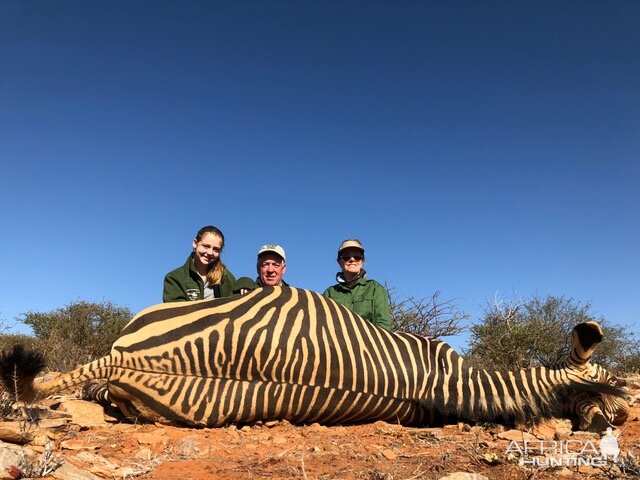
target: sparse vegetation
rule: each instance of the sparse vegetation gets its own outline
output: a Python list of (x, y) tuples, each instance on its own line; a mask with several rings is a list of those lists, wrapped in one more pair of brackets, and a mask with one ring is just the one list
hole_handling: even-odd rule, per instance
[(425, 297), (421, 298), (409, 297), (402, 299), (395, 289), (387, 287), (391, 312), (392, 322), (397, 330), (433, 338), (437, 338), (457, 335), (463, 332), (466, 328), (460, 324), (470, 317), (457, 308), (452, 300), (440, 301), (439, 292), (435, 292), (431, 297)]
[(616, 325), (611, 325), (603, 318), (595, 318), (589, 311), (591, 306), (567, 298), (549, 296), (545, 298), (534, 297), (527, 301), (498, 302), (487, 308), (482, 322), (472, 326), (470, 348), (465, 353), (468, 359), (478, 366), (493, 369), (501, 369), (526, 368), (537, 365), (549, 366), (557, 363), (565, 357), (570, 347), (571, 331), (576, 324), (587, 321), (596, 321), (603, 327), (604, 339), (594, 354), (592, 361), (620, 374), (626, 374), (638, 372), (640, 368), (640, 344), (633, 333), (626, 328)]
[(105, 355), (109, 352), (112, 344), (118, 337), (122, 329), (132, 317), (131, 311), (127, 308), (117, 306), (109, 302), (93, 303), (78, 301), (50, 312), (28, 312), (22, 315), (20, 321), (26, 325), (31, 327), (35, 337), (9, 336), (14, 338), (0, 338), (1, 344), (4, 348), (19, 341), (22, 343), (37, 342), (37, 348), (45, 354), (47, 366), (52, 370), (67, 371), (79, 364), (85, 363)]

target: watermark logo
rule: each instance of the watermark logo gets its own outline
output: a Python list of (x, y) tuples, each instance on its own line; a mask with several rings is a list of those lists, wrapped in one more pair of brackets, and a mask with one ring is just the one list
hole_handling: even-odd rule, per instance
[(617, 437), (612, 434), (612, 428), (608, 427), (605, 435), (597, 442), (590, 440), (535, 440), (511, 441), (505, 453), (509, 457), (520, 457), (519, 464), (523, 465), (547, 467), (564, 466), (569, 467), (587, 465), (595, 467), (605, 466), (609, 463), (616, 463), (620, 454), (620, 450)]

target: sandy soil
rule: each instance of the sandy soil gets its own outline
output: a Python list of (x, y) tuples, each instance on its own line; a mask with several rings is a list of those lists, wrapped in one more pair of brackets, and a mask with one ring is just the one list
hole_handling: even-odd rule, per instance
[[(518, 465), (518, 458), (505, 454), (511, 442), (499, 436), (513, 435), (520, 444), (527, 434), (524, 430), (505, 432), (501, 426), (471, 426), (461, 423), (440, 428), (410, 428), (379, 422), (364, 425), (327, 427), (319, 425), (297, 426), (284, 422), (210, 429), (197, 429), (170, 427), (157, 424), (135, 425), (121, 421), (115, 411), (107, 410), (108, 422), (102, 426), (84, 427), (73, 423), (62, 431), (50, 430), (50, 436), (55, 444), (54, 453), (78, 470), (72, 475), (69, 471), (56, 474), (60, 478), (96, 478), (76, 476), (77, 472), (91, 472), (99, 478), (178, 479), (253, 479), (266, 478), (289, 479), (362, 479), (379, 480), (438, 479), (454, 472), (480, 473), (490, 479), (621, 478), (638, 478), (637, 474), (623, 473), (618, 466), (595, 467), (589, 466), (553, 468)], [(552, 440), (554, 436), (583, 443), (590, 440), (598, 447), (600, 438), (597, 434), (571, 433), (567, 422), (553, 420), (531, 430), (538, 438)], [(629, 452), (640, 459), (640, 408), (636, 405), (619, 438), (621, 452), (629, 462)], [(631, 469), (634, 464), (632, 460), (625, 468)]]

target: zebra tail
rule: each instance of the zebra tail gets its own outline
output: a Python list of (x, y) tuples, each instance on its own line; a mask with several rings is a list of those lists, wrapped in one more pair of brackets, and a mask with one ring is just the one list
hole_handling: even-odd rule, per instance
[(35, 383), (35, 376), (45, 368), (45, 361), (42, 353), (32, 350), (25, 349), (23, 345), (18, 344), (6, 351), (0, 352), (0, 379), (5, 390), (20, 401), (29, 402), (48, 396), (59, 391), (85, 382), (92, 379), (107, 378), (111, 369), (111, 356), (106, 356), (82, 366), (53, 380), (47, 382)]

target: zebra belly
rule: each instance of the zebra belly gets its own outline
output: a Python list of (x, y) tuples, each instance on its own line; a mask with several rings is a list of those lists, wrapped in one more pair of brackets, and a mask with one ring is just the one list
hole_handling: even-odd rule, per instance
[(325, 424), (346, 423), (381, 420), (408, 425), (421, 423), (424, 413), (418, 403), (408, 399), (398, 399), (364, 393), (313, 386), (260, 381), (248, 381), (190, 376), (179, 376), (162, 373), (150, 373), (133, 370), (120, 370), (120, 374), (109, 380), (109, 390), (115, 399), (130, 403), (143, 417), (156, 421), (163, 419), (168, 422), (204, 427), (216, 427), (234, 423), (251, 423), (259, 420), (263, 421), (285, 419), (295, 423), (309, 424), (316, 422)]

